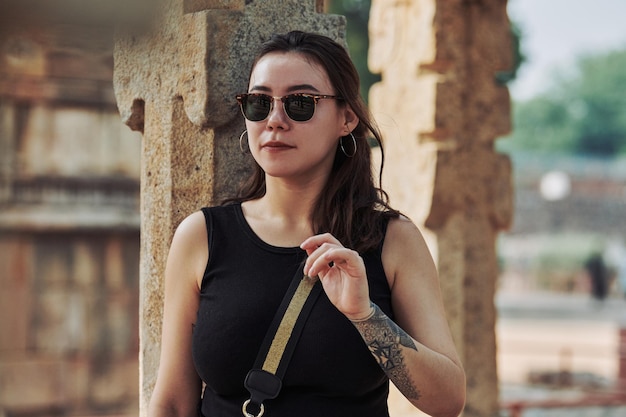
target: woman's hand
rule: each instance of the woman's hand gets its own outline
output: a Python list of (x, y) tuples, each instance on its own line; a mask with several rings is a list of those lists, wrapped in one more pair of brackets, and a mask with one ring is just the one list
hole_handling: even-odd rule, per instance
[(308, 238), (299, 246), (309, 254), (304, 267), (304, 274), (313, 277), (318, 276), (329, 299), (337, 309), (343, 313), (350, 320), (357, 320), (370, 316), (372, 309), (370, 302), (367, 278), (364, 262), (360, 255), (356, 251), (346, 248), (331, 234), (326, 233)]

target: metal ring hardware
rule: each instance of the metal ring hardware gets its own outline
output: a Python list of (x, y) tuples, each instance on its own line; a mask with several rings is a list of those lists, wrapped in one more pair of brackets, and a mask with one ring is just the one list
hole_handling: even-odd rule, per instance
[(261, 402), (260, 407), (260, 409), (259, 414), (255, 416), (255, 415), (248, 412), (247, 411), (247, 406), (250, 404), (251, 400), (249, 399), (243, 403), (242, 410), (242, 412), (244, 417), (261, 417), (264, 413), (264, 406)]

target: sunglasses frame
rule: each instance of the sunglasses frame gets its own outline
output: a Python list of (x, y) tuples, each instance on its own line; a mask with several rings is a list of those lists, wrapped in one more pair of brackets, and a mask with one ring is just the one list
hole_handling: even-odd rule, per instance
[[(235, 97), (239, 105), (244, 118), (249, 121), (256, 122), (265, 121), (269, 116), (273, 108), (275, 100), (280, 100), (283, 105), (283, 110), (290, 120), (297, 122), (306, 122), (312, 119), (315, 113), (316, 106), (320, 99), (330, 99), (343, 100), (343, 97), (332, 95), (325, 95), (306, 93), (295, 93), (282, 96), (273, 96), (262, 93), (242, 93), (244, 94), (239, 94)], [(287, 101), (293, 97), (305, 97), (313, 99), (313, 111), (308, 119), (302, 120), (296, 120), (292, 118), (287, 109)], [(252, 120), (247, 117), (244, 110), (244, 104), (246, 99), (251, 96), (259, 96), (271, 99), (268, 111), (264, 118), (259, 120)]]

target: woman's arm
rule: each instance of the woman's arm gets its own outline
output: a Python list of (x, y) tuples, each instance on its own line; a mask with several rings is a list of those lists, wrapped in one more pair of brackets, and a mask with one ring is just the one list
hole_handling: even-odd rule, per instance
[(174, 236), (169, 252), (165, 274), (164, 306), (161, 349), (159, 369), (156, 384), (150, 400), (148, 416), (153, 417), (197, 417), (197, 409), (201, 394), (201, 383), (194, 366), (192, 358), (192, 327), (195, 323), (199, 301), (199, 288), (208, 257), (208, 247), (205, 223), (202, 212), (196, 212), (185, 219), (179, 226)]
[[(403, 217), (390, 222), (382, 254), (385, 271), (390, 280), (394, 313), (396, 324), (377, 308), (373, 318), (355, 324), (371, 351), (396, 386), (416, 407), (433, 416), (457, 416), (462, 411), (465, 400), (465, 375), (448, 326), (435, 265), (421, 233), (413, 223)], [(391, 357), (389, 362), (385, 356), (388, 351)]]
[(417, 342), (393, 321), (382, 312), (379, 307), (373, 304), (373, 314), (365, 320), (353, 321), (354, 326), (358, 329), (371, 352), (390, 379), (403, 395), (417, 407), (432, 416), (449, 416), (454, 417), (460, 414), (464, 405), (465, 394), (463, 369), (459, 363)]
[(395, 322), (390, 319), (376, 306), (370, 302), (364, 265), (360, 256), (355, 252), (342, 246), (330, 235), (313, 236), (301, 245), (310, 254), (304, 271), (311, 275), (318, 275), (331, 302), (352, 321), (381, 367), (405, 397), (421, 410), (435, 417), (455, 417), (462, 411), (465, 401), (465, 375), (449, 329), (442, 300), (436, 268), (422, 235), (414, 224), (405, 218), (390, 221), (382, 253), (383, 265), (390, 284)]

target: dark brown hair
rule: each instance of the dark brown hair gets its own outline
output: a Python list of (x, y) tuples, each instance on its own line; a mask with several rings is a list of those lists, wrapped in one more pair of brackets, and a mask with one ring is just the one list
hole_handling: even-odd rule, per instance
[[(285, 34), (273, 35), (270, 40), (263, 44), (252, 65), (252, 70), (260, 58), (271, 52), (294, 52), (302, 54), (325, 69), (327, 75), (337, 95), (343, 98), (338, 104), (350, 106), (360, 121), (352, 133), (357, 144), (354, 156), (348, 158), (338, 145), (332, 170), (327, 183), (317, 200), (312, 213), (312, 225), (315, 233), (331, 233), (343, 244), (361, 253), (374, 248), (382, 242), (384, 230), (382, 221), (385, 217), (396, 218), (400, 214), (389, 206), (387, 194), (375, 185), (371, 167), (371, 150), (368, 142), (373, 139), (381, 148), (382, 161), (379, 176), (380, 181), (384, 159), (382, 148), (381, 136), (360, 94), (360, 83), (358, 73), (345, 48), (326, 36), (298, 31), (293, 31)], [(227, 200), (227, 202), (241, 202), (260, 198), (266, 193), (264, 172), (255, 161), (252, 175), (242, 186), (237, 198)], [(342, 139), (347, 151), (352, 154), (353, 149), (351, 136)]]

